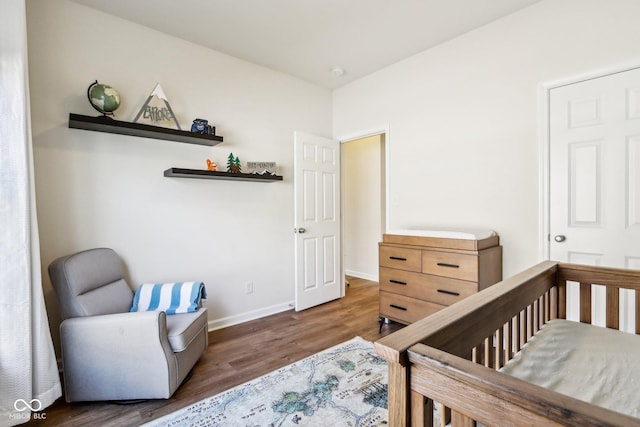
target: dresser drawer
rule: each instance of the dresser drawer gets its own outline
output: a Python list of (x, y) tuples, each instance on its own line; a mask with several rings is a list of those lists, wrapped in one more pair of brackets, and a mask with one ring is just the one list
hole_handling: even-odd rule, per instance
[(404, 323), (412, 323), (430, 315), (446, 307), (445, 306), (413, 298), (388, 292), (380, 291), (379, 306), (380, 315), (384, 317)]
[(381, 267), (379, 270), (379, 276), (380, 290), (383, 291), (407, 296), (444, 305), (450, 305), (460, 300), (477, 292), (478, 288), (477, 283), (442, 277)]
[(379, 266), (411, 271), (420, 272), (422, 260), (421, 257), (421, 250), (383, 245), (379, 245)]
[(424, 273), (470, 281), (477, 282), (479, 279), (478, 270), (478, 256), (449, 252), (445, 252), (426, 250), (422, 250), (422, 272)]

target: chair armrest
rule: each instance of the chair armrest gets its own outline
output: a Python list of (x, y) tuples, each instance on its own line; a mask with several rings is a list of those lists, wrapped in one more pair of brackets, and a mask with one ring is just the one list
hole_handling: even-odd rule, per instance
[[(121, 346), (126, 342), (130, 346), (143, 348), (153, 343), (157, 343), (162, 336), (166, 337), (166, 313), (158, 311), (159, 312), (130, 312), (104, 315), (70, 318), (63, 321), (60, 327), (61, 333), (79, 335), (83, 336), (83, 347), (95, 342), (105, 342), (111, 339), (116, 339)], [(117, 351), (117, 347), (112, 350)]]
[[(137, 390), (137, 398), (145, 398), (145, 394), (158, 398), (158, 390), (168, 398), (177, 386), (177, 363), (167, 338), (166, 317), (165, 312), (136, 312), (72, 318), (63, 321), (60, 328), (64, 376), (67, 394), (67, 401), (90, 400), (115, 400), (126, 399), (131, 390)], [(102, 395), (95, 396), (98, 389)]]

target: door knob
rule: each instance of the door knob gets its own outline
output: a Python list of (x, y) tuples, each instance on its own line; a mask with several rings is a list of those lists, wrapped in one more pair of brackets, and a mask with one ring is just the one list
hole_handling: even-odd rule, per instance
[(298, 233), (302, 234), (306, 232), (306, 229), (301, 227), (302, 228), (294, 228), (294, 233)]
[(564, 242), (566, 240), (566, 236), (562, 235), (556, 235), (554, 238), (555, 241), (559, 243)]

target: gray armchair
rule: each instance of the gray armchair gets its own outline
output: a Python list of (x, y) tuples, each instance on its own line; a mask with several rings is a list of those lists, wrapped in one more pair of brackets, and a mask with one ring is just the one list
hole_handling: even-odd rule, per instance
[(131, 400), (169, 398), (185, 379), (208, 345), (207, 315), (205, 307), (192, 313), (168, 315), (161, 311), (149, 312), (130, 312), (134, 294), (125, 279), (121, 259), (112, 249), (100, 248), (85, 251), (59, 258), (49, 265), (49, 274), (58, 298), (63, 321), (60, 328), (65, 396), (67, 402), (86, 401)]

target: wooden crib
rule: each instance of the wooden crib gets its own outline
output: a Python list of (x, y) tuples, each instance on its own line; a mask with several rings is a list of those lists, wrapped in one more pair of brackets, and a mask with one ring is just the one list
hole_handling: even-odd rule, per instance
[(595, 284), (606, 287), (606, 327), (619, 329), (619, 289), (631, 289), (635, 298), (635, 333), (640, 335), (640, 271), (574, 265), (546, 261), (375, 342), (375, 351), (389, 362), (389, 422), (392, 427), (433, 425), (433, 401), (438, 402), (448, 408), (441, 413), (452, 426), (474, 426), (476, 421), (488, 426), (553, 426), (557, 425), (640, 426), (640, 419), (621, 414), (529, 383), (498, 371), (509, 360), (551, 319), (566, 318), (567, 282), (578, 282), (580, 291), (580, 322), (591, 323), (591, 287)]

